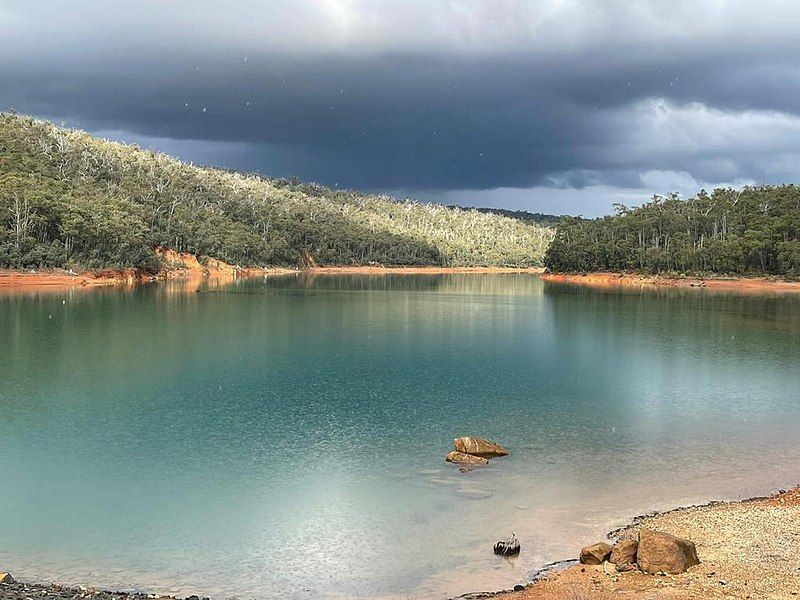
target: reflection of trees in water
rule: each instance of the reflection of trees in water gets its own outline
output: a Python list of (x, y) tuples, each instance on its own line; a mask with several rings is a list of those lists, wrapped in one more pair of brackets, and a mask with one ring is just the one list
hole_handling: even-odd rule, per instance
[(266, 278), (243, 283), (238, 289), (255, 293), (277, 289), (311, 290), (316, 291), (347, 291), (432, 292), (464, 294), (507, 296), (516, 296), (540, 294), (542, 283), (538, 276), (527, 273), (454, 273), (432, 274), (355, 274), (351, 275), (300, 273), (301, 274)]
[(643, 289), (628, 287), (595, 288), (578, 284), (543, 281), (542, 294), (553, 301), (547, 303), (557, 324), (570, 329), (590, 322), (596, 331), (636, 329), (640, 334), (695, 337), (702, 331), (702, 343), (724, 342), (741, 330), (779, 330), (800, 333), (800, 296), (762, 296), (751, 294), (741, 294), (734, 291), (689, 289), (664, 286)]

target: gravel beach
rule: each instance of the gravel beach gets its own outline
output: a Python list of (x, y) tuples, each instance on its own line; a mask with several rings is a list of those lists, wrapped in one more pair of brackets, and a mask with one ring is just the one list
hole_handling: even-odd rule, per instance
[(768, 497), (736, 502), (718, 503), (674, 510), (666, 513), (637, 518), (631, 526), (613, 533), (615, 540), (635, 536), (642, 527), (666, 532), (695, 542), (701, 563), (680, 575), (649, 576), (636, 571), (607, 575), (602, 566), (575, 565), (529, 585), (524, 591), (496, 594), (511, 600), (603, 600), (621, 597), (632, 599), (700, 599), (735, 598), (759, 600), (790, 599), (800, 597), (800, 487)]
[[(126, 592), (103, 590), (97, 590), (93, 588), (82, 586), (75, 588), (52, 583), (42, 584), (23, 583), (16, 581), (12, 583), (0, 583), (0, 600), (26, 600), (35, 599), (56, 600), (81, 599), (104, 600), (152, 600), (160, 598), (164, 600), (178, 600), (171, 596), (160, 596), (156, 594), (148, 594), (137, 592)], [(190, 596), (184, 600), (210, 600), (207, 598), (201, 598), (197, 596)]]

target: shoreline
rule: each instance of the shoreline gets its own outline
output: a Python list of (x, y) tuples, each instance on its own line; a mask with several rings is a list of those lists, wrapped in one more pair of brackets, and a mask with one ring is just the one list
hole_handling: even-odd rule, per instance
[(683, 278), (631, 273), (595, 272), (586, 274), (544, 273), (540, 276), (545, 282), (575, 284), (600, 289), (661, 287), (702, 289), (760, 294), (787, 294), (800, 293), (800, 281), (789, 281), (777, 279), (738, 277), (687, 277)]
[(680, 575), (646, 575), (637, 570), (623, 573), (605, 570), (603, 566), (582, 565), (574, 558), (548, 563), (533, 573), (531, 582), (520, 589), (465, 594), (450, 600), (477, 600), (481, 598), (505, 598), (509, 600), (556, 600), (562, 598), (591, 598), (595, 600), (610, 600), (621, 595), (634, 600), (648, 600), (654, 597), (689, 599), (742, 598), (774, 599), (800, 596), (800, 567), (795, 540), (800, 536), (800, 485), (768, 495), (728, 501), (715, 500), (636, 516), (628, 524), (608, 532), (605, 537), (610, 542), (635, 538), (641, 528), (656, 529), (696, 542), (701, 563)]
[(504, 273), (519, 273), (540, 274), (544, 272), (544, 267), (497, 267), (483, 266), (461, 267), (427, 266), (333, 266), (329, 267), (315, 266), (299, 270), (298, 273), (319, 274), (374, 274), (378, 275), (391, 274), (444, 274), (477, 273), (493, 274)]
[(712, 291), (779, 295), (800, 293), (800, 282), (776, 279), (738, 277), (690, 277), (682, 278), (630, 273), (600, 272), (583, 274), (549, 273), (542, 267), (477, 267), (409, 266), (315, 266), (303, 268), (279, 267), (239, 267), (212, 259), (202, 266), (194, 256), (168, 251), (160, 255), (167, 258), (166, 265), (158, 270), (152, 271), (131, 268), (89, 270), (77, 273), (61, 269), (34, 270), (0, 269), (0, 293), (9, 291), (22, 292), (48, 290), (60, 291), (78, 288), (126, 287), (163, 281), (199, 281), (206, 280), (221, 283), (253, 277), (281, 275), (413, 275), (521, 273), (539, 275), (544, 282), (578, 285), (607, 290), (654, 288), (705, 289)]
[(207, 280), (223, 283), (235, 280), (263, 276), (300, 274), (317, 275), (337, 274), (348, 275), (396, 275), (480, 273), (486, 274), (513, 273), (541, 274), (545, 269), (538, 267), (466, 267), (400, 266), (394, 267), (368, 266), (308, 267), (303, 269), (284, 267), (253, 267), (244, 268), (227, 264), (220, 261), (209, 261), (209, 265), (202, 265), (192, 255), (181, 255), (178, 260), (172, 260), (164, 267), (156, 271), (129, 268), (119, 269), (88, 270), (80, 273), (57, 269), (36, 270), (0, 269), (0, 292), (10, 291), (21, 292), (48, 290), (59, 291), (79, 288), (127, 287), (162, 281), (178, 281)]
[[(607, 533), (605, 539), (612, 541), (633, 537), (643, 526), (690, 539), (696, 543), (701, 563), (681, 575), (647, 575), (637, 571), (619, 573), (596, 566), (578, 564), (577, 558), (570, 558), (546, 564), (533, 572), (530, 583), (511, 590), (472, 592), (453, 597), (449, 600), (477, 600), (489, 598), (503, 598), (507, 600), (561, 600), (565, 598), (591, 598), (595, 600), (612, 600), (620, 595), (633, 600), (649, 600), (654, 597), (678, 599), (755, 598), (767, 600), (800, 596), (800, 561), (795, 540), (800, 537), (800, 486), (768, 495), (728, 501), (712, 501), (643, 514), (632, 518), (628, 524)], [(69, 586), (56, 583), (2, 582), (0, 573), (0, 600), (15, 600), (21, 597), (35, 597), (50, 600), (79, 597), (101, 600), (143, 600), (155, 598), (179, 600), (180, 596), (139, 591), (108, 591), (86, 586)], [(207, 597), (192, 594), (184, 600), (208, 600)], [(576, 556), (580, 548), (581, 541), (576, 541)], [(581, 540), (586, 543), (600, 540)]]
[(115, 287), (133, 287), (139, 285), (165, 281), (233, 280), (268, 275), (294, 274), (295, 270), (278, 268), (262, 269), (244, 269), (234, 268), (229, 271), (213, 270), (202, 272), (187, 271), (182, 269), (165, 268), (153, 272), (136, 269), (114, 269), (86, 271), (79, 273), (57, 270), (27, 271), (0, 269), (0, 291), (39, 291), (48, 290), (59, 291), (80, 288), (89, 289)]

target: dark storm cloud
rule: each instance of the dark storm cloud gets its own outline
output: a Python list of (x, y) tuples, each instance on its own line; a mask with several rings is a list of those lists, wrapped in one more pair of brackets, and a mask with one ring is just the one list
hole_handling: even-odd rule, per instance
[(800, 49), (793, 28), (800, 10), (778, 3), (723, 5), (717, 2), (636, 3), (543, 1), (539, 2), (349, 2), (345, 1), (198, 3), (98, 2), (51, 3), (9, 2), (0, 8), (0, 106), (61, 120), (97, 132), (112, 132), (121, 139), (143, 140), (195, 160), (361, 188), (419, 191), (424, 193), (505, 188), (564, 189), (603, 186), (631, 189), (712, 182), (781, 181), (792, 178), (800, 162)]

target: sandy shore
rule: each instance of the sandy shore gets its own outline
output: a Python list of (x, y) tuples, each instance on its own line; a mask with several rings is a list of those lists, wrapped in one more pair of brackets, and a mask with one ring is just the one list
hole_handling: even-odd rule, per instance
[(654, 275), (602, 272), (584, 274), (557, 274), (547, 273), (542, 275), (543, 280), (551, 282), (579, 284), (602, 289), (629, 288), (637, 288), (657, 286), (663, 286), (683, 288), (703, 288), (713, 290), (760, 294), (783, 294), (800, 293), (800, 281), (788, 281), (759, 278), (673, 278)]
[[(765, 498), (759, 498), (736, 502), (718, 502), (637, 518), (631, 526), (611, 533), (609, 537), (619, 539), (634, 536), (643, 526), (695, 541), (701, 564), (680, 575), (651, 576), (636, 572), (606, 574), (602, 566), (575, 565), (549, 574), (529, 585), (522, 591), (467, 595), (461, 598), (499, 597), (509, 600), (606, 600), (622, 597), (636, 600), (665, 599), (702, 599), (735, 598), (759, 600), (791, 599), (800, 596), (800, 487)], [(581, 540), (587, 544), (602, 540)]]
[(54, 270), (34, 271), (0, 270), (0, 293), (8, 294), (49, 291), (64, 291), (72, 289), (83, 289), (117, 287), (131, 287), (142, 284), (168, 280), (179, 280), (198, 284), (204, 281), (212, 281), (216, 284), (223, 284), (237, 279), (267, 275), (277, 275), (295, 273), (293, 269), (241, 269), (225, 272), (216, 271), (201, 273), (176, 269), (165, 269), (155, 272), (142, 271), (134, 269), (90, 271), (75, 273)]

